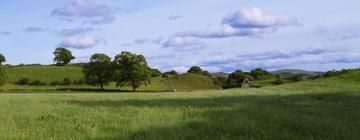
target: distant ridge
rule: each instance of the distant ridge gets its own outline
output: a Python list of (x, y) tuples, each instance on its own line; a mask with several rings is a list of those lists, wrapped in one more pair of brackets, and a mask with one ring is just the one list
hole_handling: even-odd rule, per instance
[(313, 71), (309, 71), (298, 69), (285, 69), (281, 70), (274, 71), (271, 73), (277, 74), (284, 78), (287, 78), (292, 77), (298, 75), (300, 75), (304, 77), (311, 77), (321, 75), (322, 75), (326, 72)]

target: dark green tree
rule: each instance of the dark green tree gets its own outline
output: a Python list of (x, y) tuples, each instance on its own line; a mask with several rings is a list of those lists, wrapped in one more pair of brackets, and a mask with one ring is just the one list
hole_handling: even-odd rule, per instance
[(210, 77), (212, 76), (211, 73), (206, 70), (204, 71), (203, 71), (202, 75)]
[(4, 55), (0, 53), (0, 64), (4, 64), (2, 63), (6, 62), (6, 59)]
[(71, 60), (75, 59), (75, 57), (73, 56), (71, 51), (65, 48), (56, 48), (56, 50), (52, 53), (55, 55), (54, 60), (54, 62), (57, 63), (55, 64), (59, 66), (63, 66), (71, 62)]
[(151, 77), (158, 77), (162, 75), (162, 72), (160, 70), (152, 68), (149, 68), (149, 69), (151, 72)]
[(85, 79), (88, 84), (95, 85), (100, 85), (101, 90), (105, 89), (104, 88), (104, 85), (108, 84), (112, 79), (113, 77), (113, 69), (112, 65), (111, 58), (105, 54), (101, 54), (97, 53), (91, 56), (90, 61), (88, 64), (84, 65), (84, 67), (83, 71), (85, 75)]
[(259, 69), (255, 69), (250, 72), (250, 75), (257, 80), (263, 80), (271, 77), (273, 74), (265, 70), (258, 68)]
[(203, 74), (203, 70), (199, 67), (198, 66), (194, 66), (190, 68), (187, 72), (188, 73), (197, 74), (202, 75)]
[(123, 86), (127, 84), (131, 85), (133, 89), (133, 91), (137, 91), (135, 90), (140, 87), (140, 85), (144, 84), (146, 85), (150, 83), (151, 77), (151, 72), (148, 67), (147, 62), (144, 56), (143, 55), (139, 55), (128, 52), (121, 52), (121, 54), (118, 54), (113, 61), (115, 69), (115, 75), (116, 75), (114, 80), (116, 81), (118, 86)]

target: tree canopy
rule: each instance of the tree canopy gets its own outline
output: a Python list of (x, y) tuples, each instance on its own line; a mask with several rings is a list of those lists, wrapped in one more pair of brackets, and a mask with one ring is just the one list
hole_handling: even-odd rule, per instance
[(87, 65), (85, 65), (83, 70), (84, 70), (86, 82), (93, 85), (100, 85), (102, 91), (104, 89), (104, 85), (108, 84), (112, 79), (113, 77), (113, 69), (112, 65), (111, 58), (105, 54), (96, 53), (91, 56), (90, 61)]
[(4, 64), (2, 63), (6, 62), (6, 59), (4, 55), (0, 53), (0, 64)]
[(263, 80), (268, 78), (272, 76), (273, 76), (273, 74), (265, 70), (258, 68), (253, 70), (250, 72), (250, 75), (257, 80)]
[(56, 48), (56, 50), (52, 53), (55, 55), (54, 60), (54, 62), (57, 63), (55, 64), (59, 66), (63, 66), (71, 62), (71, 60), (75, 59), (75, 57), (73, 56), (71, 51), (65, 48)]
[(121, 52), (121, 54), (118, 54), (115, 58), (113, 62), (114, 62), (115, 70), (115, 82), (116, 80), (118, 86), (123, 86), (127, 84), (131, 85), (134, 91), (138, 88), (139, 88), (141, 84), (145, 84), (146, 86), (149, 82), (150, 84), (151, 76), (151, 71), (150, 71), (145, 58), (143, 55), (139, 55), (128, 52)]
[(202, 75), (203, 74), (203, 70), (198, 66), (194, 66), (190, 68), (187, 72), (187, 73), (198, 74)]

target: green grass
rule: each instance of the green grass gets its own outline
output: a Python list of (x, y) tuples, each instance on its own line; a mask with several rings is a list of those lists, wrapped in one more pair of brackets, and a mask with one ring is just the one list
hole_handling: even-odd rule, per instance
[[(56, 81), (63, 81), (64, 78), (68, 78), (73, 81), (83, 79), (82, 67), (76, 66), (21, 66), (19, 67), (11, 67), (7, 69), (8, 75), (8, 80), (6, 85), (0, 88), (4, 92), (20, 92), (43, 91), (54, 91), (69, 90), (67, 91), (76, 90), (84, 90), (88, 89), (90, 90), (100, 88), (97, 86), (84, 85), (78, 86), (79, 85), (59, 86), (50, 86), (49, 83)], [(208, 90), (219, 89), (220, 87), (215, 85), (213, 81), (208, 77), (200, 75), (189, 74), (185, 74), (171, 80), (177, 91), (187, 91), (204, 90)], [(143, 85), (137, 90), (142, 91), (167, 91), (169, 88), (164, 80), (166, 79), (160, 77), (156, 77), (151, 79), (151, 84), (147, 85)], [(35, 80), (39, 80), (46, 83), (48, 85), (42, 86), (30, 86), (16, 85), (15, 83), (23, 78), (29, 78), (30, 82)], [(115, 83), (112, 83), (104, 88), (108, 90), (132, 90), (131, 86), (118, 88)]]
[(292, 84), (254, 89), (235, 89), (220, 91), (206, 91), (175, 93), (80, 93), (54, 94), (0, 94), (0, 139), (91, 139), (120, 139), (167, 140), (172, 139), (189, 140), (250, 139), (268, 139), (281, 140), (296, 139), (301, 140), (305, 139), (316, 140), (321, 139), (330, 140), (347, 139), (359, 139), (360, 113), (360, 72), (356, 71), (338, 77), (307, 81)]
[(56, 66), (20, 66), (16, 67), (11, 67), (7, 69), (8, 75), (8, 82), (10, 83), (14, 83), (23, 78), (28, 78), (32, 81), (35, 80), (39, 80), (48, 83), (48, 84), (55, 81), (63, 81), (64, 78), (69, 78), (72, 80), (76, 80), (83, 79), (82, 68), (77, 66), (62, 66), (64, 67)]

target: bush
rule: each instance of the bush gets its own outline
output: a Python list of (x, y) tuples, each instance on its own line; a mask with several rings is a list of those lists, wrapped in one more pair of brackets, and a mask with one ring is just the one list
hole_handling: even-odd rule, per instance
[(62, 83), (58, 81), (54, 81), (49, 84), (53, 86), (62, 85)]
[(46, 85), (46, 83), (39, 80), (35, 80), (31, 82), (30, 81), (29, 85)]
[(71, 85), (72, 82), (71, 79), (67, 78), (64, 78), (63, 81), (62, 85)]
[(20, 85), (28, 85), (30, 81), (30, 79), (28, 78), (21, 78), (23, 79), (19, 79), (15, 84)]

